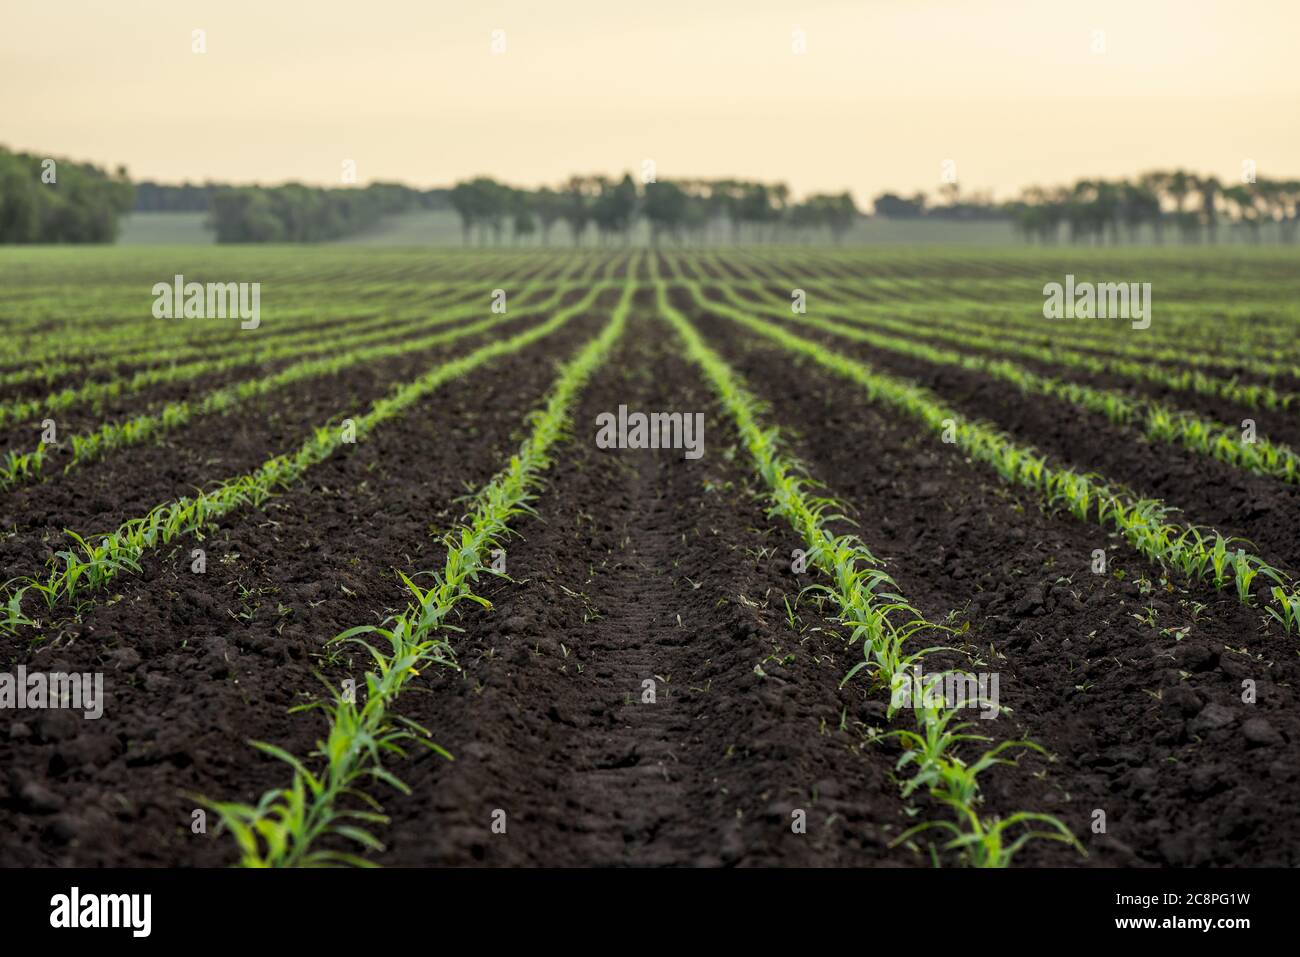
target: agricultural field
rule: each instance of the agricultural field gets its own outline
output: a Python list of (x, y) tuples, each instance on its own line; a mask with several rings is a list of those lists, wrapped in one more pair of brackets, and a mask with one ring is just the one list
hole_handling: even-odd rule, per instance
[[(6, 249), (0, 256), (0, 563), (0, 642), (7, 674), (85, 676), (83, 708), (15, 710), (0, 734), (0, 866), (523, 865), (1142, 867), (1300, 865), (1300, 775), (1300, 343), (1300, 268), (1288, 248), (1012, 248), (988, 247), (461, 249), (123, 247)], [(1151, 294), (1125, 318), (1048, 318), (1046, 285), (1141, 279)], [(257, 281), (257, 313), (189, 315), (171, 284)]]

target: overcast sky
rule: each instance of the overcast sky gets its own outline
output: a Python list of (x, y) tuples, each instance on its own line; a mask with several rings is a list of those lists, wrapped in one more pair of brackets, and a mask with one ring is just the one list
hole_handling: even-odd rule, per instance
[[(0, 37), (0, 145), (126, 167), (138, 178), (338, 184), (344, 160), (355, 160), (360, 182), (388, 178), (431, 187), (481, 172), (521, 186), (559, 181), (571, 172), (635, 172), (651, 158), (660, 177), (730, 175), (788, 182), (797, 193), (850, 188), (863, 201), (885, 189), (935, 191), (944, 159), (954, 161), (963, 190), (993, 190), (1000, 199), (1023, 187), (1179, 165), (1235, 181), (1245, 158), (1256, 160), (1260, 176), (1300, 177), (1300, 0), (1229, 2), (1206, 0), (858, 0), (854, 2), (739, 0), (549, 0), (545, 3), (407, 0), (317, 0), (298, 4), (268, 0), (6, 1)], [(194, 29), (205, 30), (207, 53), (191, 52)], [(491, 50), (494, 30), (504, 31), (505, 52)], [(806, 36), (806, 53), (793, 52), (796, 29)]]

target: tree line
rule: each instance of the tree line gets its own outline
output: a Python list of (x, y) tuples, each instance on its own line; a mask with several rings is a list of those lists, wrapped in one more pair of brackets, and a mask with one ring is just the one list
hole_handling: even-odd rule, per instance
[(132, 208), (133, 187), (123, 166), (112, 173), (94, 165), (12, 151), (0, 145), (0, 243), (73, 243), (110, 242), (116, 238), (119, 216)]
[(1217, 242), (1222, 237), (1221, 226), (1256, 244), (1265, 239), (1265, 232), (1283, 242), (1295, 242), (1300, 222), (1300, 181), (1258, 178), (1233, 184), (1180, 169), (1172, 171), (1152, 171), (1130, 180), (1081, 179), (1072, 185), (1053, 188), (1031, 187), (1006, 208), (1019, 232), (1026, 240), (1044, 243), (1058, 242), (1063, 232), (1071, 242), (1118, 243), (1123, 236), (1135, 243), (1148, 228), (1157, 244), (1176, 234), (1184, 243)]
[[(124, 166), (111, 173), (94, 165), (0, 149), (0, 243), (110, 242), (116, 237), (119, 217), (128, 210), (205, 212), (219, 243), (327, 241), (356, 233), (399, 211), (450, 208), (459, 216), (464, 243), (551, 242), (558, 223), (568, 241), (579, 245), (592, 235), (601, 244), (626, 243), (643, 222), (653, 243), (704, 244), (709, 241), (807, 243), (826, 236), (840, 243), (861, 215), (849, 192), (814, 194), (796, 201), (786, 184), (734, 179), (677, 178), (639, 183), (630, 176), (574, 175), (558, 186), (524, 190), (485, 176), (464, 180), (447, 189), (420, 190), (394, 183), (330, 189), (291, 183), (275, 186), (141, 182), (133, 185)], [(941, 187), (935, 204), (922, 192), (907, 198), (887, 191), (874, 198), (874, 215), (888, 219), (1007, 220), (1030, 242), (1134, 243), (1148, 233), (1158, 244), (1173, 235), (1185, 242), (1216, 242), (1235, 235), (1257, 243), (1271, 238), (1293, 243), (1300, 234), (1300, 181), (1247, 177), (1237, 184), (1179, 169), (1146, 173), (1131, 179), (1081, 179), (1068, 186), (1027, 188), (1012, 202), (996, 202), (986, 194), (962, 195), (954, 182)]]
[(136, 184), (134, 211), (146, 212), (206, 212), (210, 209), (212, 197), (216, 192), (225, 187), (221, 184), (210, 182), (195, 184), (187, 182), (177, 185), (161, 184), (148, 179)]
[(209, 223), (219, 243), (314, 242), (340, 238), (363, 230), (388, 215), (428, 205), (430, 201), (429, 193), (393, 183), (374, 183), (364, 187), (326, 189), (291, 183), (273, 187), (250, 186), (217, 188), (210, 194)]
[(460, 219), (465, 244), (528, 240), (535, 235), (542, 244), (550, 243), (554, 226), (563, 222), (568, 240), (577, 246), (592, 232), (601, 244), (629, 242), (633, 228), (642, 220), (647, 224), (652, 244), (664, 239), (701, 244), (721, 232), (733, 241), (810, 241), (817, 233), (827, 233), (838, 242), (860, 215), (850, 193), (812, 195), (796, 203), (786, 185), (736, 180), (675, 179), (653, 181), (638, 185), (628, 173), (617, 179), (603, 176), (572, 176), (562, 185), (531, 190), (513, 187), (484, 176), (457, 182), (446, 197)]

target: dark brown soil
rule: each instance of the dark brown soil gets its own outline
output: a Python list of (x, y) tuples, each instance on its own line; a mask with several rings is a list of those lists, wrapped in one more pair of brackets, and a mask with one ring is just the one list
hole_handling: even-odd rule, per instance
[[(487, 303), (492, 285), (484, 280), (466, 279), (460, 286), (429, 290), (419, 284), (399, 286), (380, 283), (375, 287), (382, 290), (382, 297), (362, 295), (362, 301), (369, 305), (353, 311), (322, 316), (310, 311), (284, 318), (288, 321), (278, 321), (274, 313), (266, 317), (256, 333), (229, 332), (228, 336), (254, 336), (258, 346), (274, 345), (280, 339), (300, 335), (309, 330), (324, 336), (346, 332), (359, 320), (385, 314), (396, 323), (477, 302)], [(75, 371), (59, 376), (0, 386), (0, 399), (41, 397), (60, 390), (80, 385), (86, 377), (85, 371)], [(110, 370), (96, 370), (91, 375), (97, 380), (126, 377), (139, 370), (169, 364), (152, 361), (147, 341), (138, 348), (121, 353)], [(495, 281), (517, 288), (533, 280), (555, 276), (554, 264), (539, 263), (532, 269), (503, 268)], [(59, 358), (75, 369), (103, 358), (93, 352), (81, 352)], [(0, 372), (31, 369), (32, 359), (0, 361)], [(47, 337), (57, 337), (62, 331), (58, 326), (47, 329)], [(200, 348), (203, 340), (195, 339), (189, 343)], [(219, 341), (223, 346), (231, 343), (230, 337)], [(181, 345), (183, 341), (177, 340), (168, 344)]]
[(66, 528), (87, 535), (110, 531), (129, 518), (144, 515), (156, 505), (182, 496), (219, 478), (231, 477), (255, 469), (273, 455), (297, 448), (318, 425), (364, 413), (379, 396), (452, 357), (468, 353), (498, 337), (517, 334), (540, 320), (535, 316), (522, 315), (505, 324), (419, 353), (348, 369), (334, 375), (293, 384), (220, 415), (205, 417), (163, 437), (162, 442), (123, 448), (94, 463), (65, 472), (54, 470), (46, 481), (0, 494), (0, 528), (7, 529), (0, 543), (0, 564), (13, 576), (38, 572), (52, 553), (67, 546)]
[[(840, 687), (861, 654), (801, 589), (817, 579), (790, 571), (795, 535), (773, 515), (731, 425), (643, 291), (623, 342), (581, 396), (574, 427), (506, 551), (510, 580), (483, 583), (493, 608), (463, 607), (453, 642), (460, 668), (427, 668), (398, 702), (455, 760), (424, 751), (386, 765), (413, 790), (375, 789), (389, 816), (380, 865), (929, 866), (926, 841), (890, 848), (905, 827), (947, 814), (927, 797), (902, 800), (894, 771), (901, 745), (880, 733), (913, 726), (909, 712), (887, 720), (888, 692), (860, 676)], [(926, 670), (956, 665), (998, 673), (1004, 714), (970, 729), (996, 740), (1030, 738), (1045, 748), (981, 776), (986, 819), (1026, 810), (1055, 814), (1083, 841), (1089, 856), (1047, 841), (1028, 845), (1016, 864), (1062, 866), (1300, 866), (1300, 808), (1283, 797), (1300, 786), (1300, 665), (1295, 643), (1229, 594), (1166, 579), (1106, 530), (1051, 512), (900, 415), (869, 405), (859, 388), (716, 317), (698, 317), (700, 331), (750, 381), (785, 443), (851, 512), (858, 532), (918, 609), (958, 629)], [(103, 671), (109, 700), (100, 722), (60, 710), (5, 718), (0, 735), (0, 865), (220, 866), (238, 859), (229, 835), (191, 832), (197, 796), (250, 802), (289, 780), (288, 767), (248, 747), (257, 738), (309, 755), (324, 726), (319, 712), (288, 713), (321, 695), (319, 680), (361, 679), (369, 663), (347, 647), (330, 655), (327, 639), (406, 604), (396, 570), (439, 568), (444, 557), (436, 535), (460, 518), (466, 497), (508, 461), (561, 361), (598, 330), (617, 294), (611, 290), (596, 309), (527, 351), (486, 366), (311, 471), (304, 481), (190, 541), (146, 557), (142, 574), (125, 576), (35, 643), (30, 634), (0, 639), (0, 670)], [(63, 527), (100, 531), (204, 481), (245, 470), (300, 440), (305, 428), (357, 407), (443, 358), (427, 353), (401, 368), (368, 366), (325, 392), (318, 381), (264, 403), (2, 498), (0, 557), (11, 574), (38, 568)], [(919, 379), (951, 402), (1084, 469), (1094, 469), (1188, 508), (1189, 518), (1255, 534), (1265, 555), (1300, 558), (1284, 532), (1296, 526), (1293, 498), (1083, 415), (974, 376), (893, 359), (823, 336), (838, 349)], [(705, 455), (595, 447), (595, 417), (622, 404), (634, 410), (705, 412)], [(621, 251), (601, 263), (596, 274), (627, 275)], [(190, 573), (191, 547), (205, 549), (207, 574)], [(444, 351), (461, 355), (483, 342), (476, 336)], [(1107, 551), (1106, 573), (1090, 569), (1097, 548)]]
[(984, 420), (1078, 471), (1097, 473), (1144, 496), (1156, 497), (1181, 510), (1184, 521), (1248, 540), (1264, 559), (1293, 573), (1300, 569), (1300, 543), (1293, 532), (1300, 522), (1300, 487), (1243, 470), (1176, 445), (1148, 440), (1139, 429), (1115, 425), (1104, 416), (1054, 398), (1023, 393), (1012, 385), (974, 371), (931, 363), (879, 349), (804, 325), (790, 324), (790, 331), (893, 374), (906, 377), (929, 389), (965, 416)]
[[(1275, 794), (1300, 782), (1296, 689), (1300, 671), (1292, 639), (1261, 626), (1261, 614), (1207, 588), (1185, 589), (1160, 580), (1140, 556), (1098, 528), (1042, 511), (1038, 500), (1011, 488), (904, 419), (869, 406), (859, 388), (762, 343), (741, 340), (724, 320), (702, 319), (699, 325), (770, 403), (814, 475), (853, 507), (862, 537), (889, 566), (904, 593), (934, 621), (953, 611), (972, 628), (964, 638), (986, 663), (975, 669), (1000, 672), (1002, 702), (1015, 710), (1011, 718), (977, 722), (976, 730), (1000, 739), (1027, 735), (1055, 756), (1051, 763), (1030, 754), (1017, 769), (997, 769), (985, 775), (986, 810), (1000, 814), (1029, 809), (1055, 813), (1086, 843), (1091, 865), (1296, 865), (1300, 860), (1300, 811), (1277, 804)], [(1061, 845), (1038, 843), (1020, 854), (1019, 864), (1079, 864), (1078, 856)], [(1091, 573), (1091, 555), (1097, 547), (1109, 552), (1108, 575)], [(1256, 682), (1257, 704), (1242, 703), (1244, 679)], [(1106, 813), (1107, 833), (1092, 833), (1093, 812)]]
[[(1009, 356), (1013, 361), (1038, 374), (1081, 383), (1097, 388), (1137, 394), (1158, 400), (1176, 408), (1195, 412), (1204, 417), (1227, 424), (1236, 424), (1247, 418), (1254, 419), (1259, 434), (1300, 448), (1300, 423), (1292, 410), (1269, 410), (1198, 393), (1190, 390), (1175, 389), (1161, 383), (1126, 378), (1116, 375), (1093, 373), (1064, 363), (1052, 364), (1017, 356)], [(1204, 369), (1206, 375), (1225, 380), (1267, 384), (1284, 393), (1300, 391), (1300, 379), (1290, 376), (1265, 377), (1240, 367)], [(997, 338), (992, 338), (977, 348), (969, 348), (936, 340), (927, 344), (973, 354), (1000, 356)], [(1058, 344), (1059, 330), (1045, 331), (1042, 340), (1033, 344), (1046, 348)], [(1112, 354), (1069, 343), (1070, 349), (1105, 359), (1117, 358)], [(1183, 367), (1174, 362), (1147, 362), (1151, 365), (1163, 365), (1174, 371), (1181, 371)], [(883, 331), (893, 336), (899, 334), (893, 329)]]
[(466, 490), (487, 481), (520, 442), (525, 413), (538, 405), (559, 361), (599, 327), (595, 316), (576, 319), (523, 354), (497, 361), (438, 391), (418, 409), (385, 424), (372, 438), (319, 464), (303, 482), (257, 509), (234, 516), (201, 543), (207, 557), (206, 575), (191, 574), (190, 543), (146, 559), (142, 574), (118, 582), (115, 592), (57, 638), (29, 652), (11, 638), (3, 643), (6, 671), (21, 661), (34, 671), (103, 671), (108, 700), (99, 722), (62, 710), (8, 723), (0, 737), (0, 828), (8, 835), (0, 847), (0, 865), (217, 865), (232, 862), (233, 843), (226, 835), (193, 835), (190, 828), (196, 793), (220, 800), (255, 800), (265, 789), (285, 783), (287, 766), (254, 753), (248, 739), (268, 740), (301, 755), (311, 751), (321, 728), (316, 713), (287, 715), (287, 708), (315, 699), (323, 690), (314, 675), (361, 678), (365, 663), (350, 652), (325, 658), (324, 642), (348, 627), (377, 621), (406, 602), (396, 571), (426, 568), (439, 554), (434, 537), (459, 518)]
[[(146, 412), (156, 412), (169, 402), (185, 400), (199, 402), (209, 393), (226, 386), (269, 376), (300, 362), (331, 357), (319, 353), (308, 356), (291, 356), (244, 365), (222, 371), (205, 373), (181, 380), (157, 384), (139, 391), (90, 402), (81, 402), (53, 412), (40, 412), (30, 419), (12, 423), (0, 428), (0, 449), (32, 450), (40, 439), (42, 421), (49, 417), (56, 422), (62, 440), (61, 449), (65, 457), (70, 454), (69, 436), (94, 432), (110, 421), (121, 421)], [(369, 342), (357, 348), (364, 349), (410, 340), (413, 334), (408, 328)], [(483, 315), (440, 325), (424, 334), (454, 330), (489, 317), (485, 309)], [(92, 379), (96, 382), (109, 381), (100, 373)], [(119, 377), (127, 379), (138, 369), (134, 368)], [(52, 394), (48, 387), (38, 392), (42, 397)], [(337, 350), (342, 353), (350, 347), (340, 343)], [(54, 461), (57, 466), (61, 459), (57, 452)], [(422, 356), (436, 354), (434, 350), (428, 350)]]
[[(889, 773), (891, 759), (839, 725), (883, 713), (857, 689), (836, 690), (850, 663), (842, 642), (808, 616), (801, 636), (786, 621), (784, 600), (805, 583), (790, 573), (787, 537), (772, 532), (731, 429), (716, 415), (696, 371), (668, 353), (665, 327), (644, 317), (630, 328), (628, 341), (583, 398), (574, 440), (554, 467), (538, 506), (543, 517), (525, 522), (508, 550), (508, 570), (518, 581), (488, 590), (495, 610), (474, 620), (456, 642), (462, 671), (435, 675), (411, 699), (408, 715), (430, 728), (455, 761), (428, 755), (409, 764), (402, 775), (414, 792), (384, 802), (395, 823), (383, 837), (391, 847), (379, 860), (385, 864), (636, 865), (893, 864), (899, 859), (886, 842), (908, 824)], [(598, 450), (594, 444), (595, 416), (623, 404), (631, 409), (706, 411), (706, 456), (687, 462), (679, 451)], [(795, 810), (807, 812), (807, 833), (792, 832)], [(644, 681), (655, 681), (656, 701), (643, 704)], [(495, 811), (505, 812), (506, 833), (491, 830)]]

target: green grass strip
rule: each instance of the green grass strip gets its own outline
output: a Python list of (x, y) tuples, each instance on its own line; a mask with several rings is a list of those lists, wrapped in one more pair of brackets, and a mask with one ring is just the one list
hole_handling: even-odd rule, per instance
[(1161, 568), (1174, 567), (1191, 580), (1211, 582), (1218, 589), (1234, 586), (1240, 601), (1252, 605), (1257, 584), (1264, 587), (1268, 602), (1266, 612), (1288, 631), (1300, 632), (1300, 590), (1288, 576), (1216, 531), (1165, 520), (1174, 509), (1157, 499), (1140, 499), (1111, 487), (1100, 477), (1053, 466), (1033, 448), (1017, 444), (1005, 434), (984, 423), (966, 419), (916, 383), (890, 375), (741, 311), (714, 304), (700, 303), (708, 312), (730, 319), (862, 387), (870, 400), (904, 413), (945, 438), (973, 460), (992, 467), (1004, 481), (1035, 490), (1052, 505), (1066, 508), (1077, 519), (1112, 527), (1135, 549)]
[[(838, 608), (838, 618), (850, 631), (850, 644), (863, 640), (864, 660), (848, 673), (846, 681), (864, 669), (880, 688), (894, 690), (936, 646), (912, 651), (904, 648), (918, 636), (949, 630), (931, 623), (903, 597), (881, 562), (856, 535), (833, 536), (825, 527), (837, 505), (830, 499), (808, 495), (813, 484), (803, 469), (781, 454), (777, 430), (760, 425), (758, 405), (737, 374), (705, 344), (690, 322), (668, 303), (664, 285), (657, 285), (658, 310), (682, 339), (688, 357), (701, 367), (734, 422), (772, 501), (770, 513), (784, 517), (806, 544), (809, 563), (830, 578), (831, 584), (811, 587), (829, 596)], [(952, 810), (954, 819), (925, 822), (907, 830), (894, 842), (898, 844), (932, 827), (952, 834), (944, 849), (959, 852), (971, 866), (1004, 867), (1028, 841), (1039, 838), (1063, 841), (1083, 850), (1067, 827), (1051, 815), (1023, 811), (990, 820), (979, 815), (979, 775), (995, 765), (1013, 763), (1001, 755), (1015, 748), (1043, 749), (1028, 741), (1004, 741), (982, 752), (971, 764), (955, 753), (959, 744), (992, 740), (970, 732), (971, 723), (957, 721), (962, 706), (977, 702), (958, 702), (956, 707), (930, 703), (912, 709), (918, 728), (890, 733), (901, 738), (907, 748), (896, 769), (911, 766), (915, 774), (902, 785), (905, 799), (921, 788)], [(891, 694), (890, 716), (896, 712)], [(1012, 838), (1013, 829), (1025, 829)]]
[[(475, 495), (468, 517), (444, 537), (447, 557), (442, 570), (401, 577), (413, 599), (403, 612), (376, 626), (351, 627), (331, 640), (363, 646), (376, 667), (365, 675), (365, 700), (359, 704), (333, 688), (330, 701), (317, 703), (328, 715), (328, 731), (312, 756), (324, 766), (313, 772), (304, 761), (273, 745), (254, 741), (253, 746), (286, 762), (294, 771), (290, 785), (266, 792), (256, 805), (208, 802), (237, 841), (244, 867), (369, 865), (361, 855), (317, 846), (324, 836), (340, 838), (373, 852), (384, 848), (367, 828), (388, 822), (378, 801), (367, 792), (366, 785), (377, 781), (409, 794), (409, 788), (382, 764), (385, 758), (403, 759), (409, 746), (423, 746), (449, 758), (449, 754), (432, 742), (430, 731), (392, 712), (392, 705), (407, 683), (428, 665), (448, 665), (454, 660), (448, 634), (457, 629), (446, 620), (459, 603), (468, 600), (490, 609), (490, 602), (473, 592), (480, 575), (492, 573), (489, 554), (509, 537), (511, 520), (529, 512), (555, 445), (566, 435), (579, 392), (608, 357), (625, 326), (634, 286), (629, 283), (608, 324), (560, 373), (544, 406), (532, 415), (533, 430), (506, 467)], [(434, 584), (423, 590), (412, 578), (431, 577)]]

